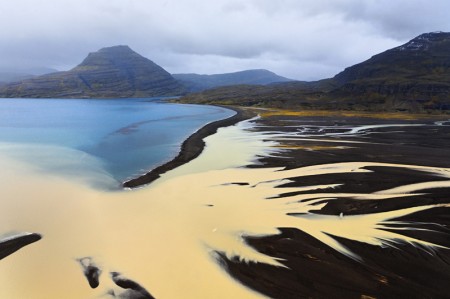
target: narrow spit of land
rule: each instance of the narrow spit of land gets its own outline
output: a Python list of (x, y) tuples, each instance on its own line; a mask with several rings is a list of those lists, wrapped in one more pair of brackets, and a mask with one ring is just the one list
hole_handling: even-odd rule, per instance
[(180, 151), (178, 155), (170, 161), (157, 167), (150, 171), (136, 178), (124, 182), (122, 187), (129, 188), (134, 188), (149, 184), (159, 178), (163, 174), (193, 160), (200, 155), (204, 148), (205, 144), (203, 139), (217, 132), (219, 128), (233, 125), (239, 122), (256, 116), (256, 113), (251, 110), (234, 107), (227, 107), (225, 108), (233, 110), (237, 113), (236, 114), (228, 118), (210, 123), (200, 129), (193, 134), (182, 143)]

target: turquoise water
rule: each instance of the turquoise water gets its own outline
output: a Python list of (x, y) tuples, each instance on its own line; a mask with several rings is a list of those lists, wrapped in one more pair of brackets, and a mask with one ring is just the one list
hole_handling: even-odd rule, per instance
[[(207, 123), (232, 116), (235, 112), (220, 107), (163, 103), (157, 99), (121, 99), (107, 100), (43, 99), (0, 99), (0, 142), (6, 144), (40, 145), (33, 149), (42, 149), (41, 145), (61, 147), (76, 150), (99, 159), (105, 171), (120, 182), (145, 172), (171, 159), (178, 153), (181, 143), (190, 135)], [(53, 167), (59, 167), (57, 162), (53, 161)]]

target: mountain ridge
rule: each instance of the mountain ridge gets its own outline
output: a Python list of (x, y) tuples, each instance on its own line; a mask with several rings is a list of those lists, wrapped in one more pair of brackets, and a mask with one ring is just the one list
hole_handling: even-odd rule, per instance
[(122, 45), (103, 48), (96, 52), (89, 53), (79, 65), (68, 71), (58, 72), (4, 85), (0, 89), (0, 96), (7, 97), (56, 98), (62, 97), (103, 98), (170, 96), (179, 95), (186, 93), (186, 89), (166, 71), (152, 61), (140, 55), (127, 46)]
[(201, 91), (212, 88), (231, 85), (247, 84), (252, 85), (265, 85), (273, 83), (294, 81), (294, 80), (283, 77), (264, 69), (250, 69), (252, 70), (247, 70), (229, 73), (215, 74), (208, 75), (191, 73), (185, 74), (173, 74), (171, 75), (187, 87), (189, 91), (194, 92)]
[[(136, 53), (127, 46), (118, 46), (103, 48), (96, 52), (92, 52), (77, 66), (71, 70), (44, 75), (14, 83), (0, 85), (0, 97), (95, 98), (108, 98), (170, 96), (186, 95), (189, 91), (200, 90), (178, 100), (179, 102), (209, 104), (216, 104), (328, 110), (395, 111), (417, 112), (436, 111), (450, 113), (450, 33), (442, 32), (423, 33), (404, 44), (375, 55), (365, 61), (346, 68), (331, 78), (311, 82), (299, 81), (282, 81), (290, 80), (266, 70), (249, 70), (233, 73), (209, 75), (187, 74), (170, 74), (152, 61)], [(210, 85), (215, 87), (206, 90)]]
[(279, 83), (273, 86), (267, 86), (256, 88), (251, 88), (243, 86), (225, 87), (208, 90), (202, 93), (192, 94), (182, 98), (180, 102), (190, 102), (214, 104), (229, 104), (253, 106), (261, 106), (281, 108), (294, 108), (324, 110), (396, 111), (405, 112), (416, 112), (437, 111), (450, 113), (450, 33), (442, 32), (423, 33), (404, 44), (373, 56), (367, 60), (349, 67), (331, 78), (310, 82)]

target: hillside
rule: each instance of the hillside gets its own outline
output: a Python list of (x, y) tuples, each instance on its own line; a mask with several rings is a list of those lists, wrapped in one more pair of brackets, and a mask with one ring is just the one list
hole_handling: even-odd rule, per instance
[(202, 92), (189, 94), (174, 101), (185, 103), (212, 104), (228, 105), (251, 106), (265, 107), (284, 108), (306, 107), (315, 102), (335, 86), (331, 80), (328, 79), (314, 82), (297, 81), (285, 83), (276, 83), (268, 85), (241, 85), (227, 86), (210, 89)]
[(435, 32), (423, 34), (405, 44), (374, 56), (366, 61), (350, 67), (346, 69), (332, 78), (314, 82), (281, 83), (260, 88), (249, 88), (241, 86), (226, 87), (210, 90), (185, 97), (180, 101), (191, 102), (232, 104), (244, 105), (278, 107), (298, 107), (305, 109), (357, 110), (366, 111), (405, 111), (414, 112), (437, 111), (450, 112), (450, 33)]
[(333, 91), (331, 95), (349, 102), (351, 98), (375, 104), (382, 102), (400, 110), (437, 109), (450, 110), (450, 33), (436, 32), (423, 34), (403, 45), (374, 56), (366, 61), (348, 68), (336, 75), (333, 79), (340, 88)]
[(92, 98), (139, 97), (164, 96), (179, 95), (185, 92), (184, 87), (162, 68), (148, 59), (143, 57), (126, 46), (117, 46), (104, 48), (87, 56), (81, 64), (69, 71), (49, 74), (0, 86), (0, 97), (61, 98), (69, 98), (73, 97)]
[(259, 69), (255, 70), (248, 70), (231, 73), (209, 75), (189, 74), (173, 74), (173, 76), (189, 89), (189, 91), (195, 92), (222, 86), (237, 85), (245, 84), (252, 85), (265, 85), (278, 82), (288, 82), (293, 80), (283, 77), (264, 69)]
[(0, 71), (0, 84), (5, 84), (13, 82), (18, 81), (24, 80), (32, 78), (36, 76), (52, 73), (56, 72), (58, 71), (54, 69), (41, 67), (42, 68), (36, 68), (14, 69), (4, 69)]

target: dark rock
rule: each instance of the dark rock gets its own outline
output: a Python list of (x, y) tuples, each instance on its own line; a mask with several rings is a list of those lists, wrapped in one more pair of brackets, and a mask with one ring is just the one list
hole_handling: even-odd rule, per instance
[(114, 283), (118, 286), (122, 288), (128, 290), (123, 293), (116, 295), (113, 291), (111, 295), (118, 298), (137, 299), (154, 299), (154, 297), (143, 287), (134, 281), (124, 277), (121, 273), (117, 272), (111, 272), (111, 277)]
[(0, 260), (10, 255), (23, 247), (35, 242), (41, 239), (42, 237), (41, 235), (34, 233), (21, 233), (13, 235), (6, 237), (0, 238)]
[(102, 272), (100, 268), (94, 263), (91, 257), (85, 257), (83, 258), (77, 259), (77, 260), (83, 268), (83, 272), (88, 281), (89, 284), (92, 289), (97, 288), (99, 285), (99, 278)]

